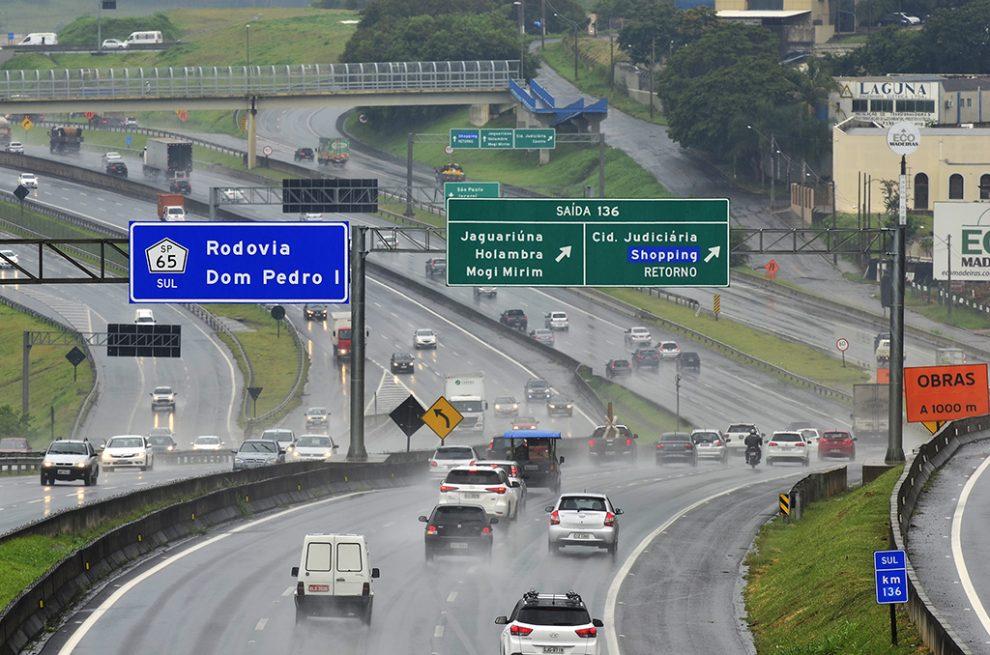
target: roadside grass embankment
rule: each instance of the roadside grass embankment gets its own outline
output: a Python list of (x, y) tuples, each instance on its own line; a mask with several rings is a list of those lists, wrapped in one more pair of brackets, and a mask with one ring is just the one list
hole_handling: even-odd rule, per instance
[[(560, 144), (551, 152), (549, 164), (539, 165), (537, 151), (456, 151), (451, 155), (444, 154), (444, 143), (415, 144), (413, 160), (433, 168), (455, 161), (463, 165), (468, 180), (495, 181), (555, 197), (583, 197), (587, 186), (598, 189), (598, 147), (597, 143), (579, 144)], [(436, 119), (411, 125), (378, 125), (374, 120), (361, 124), (353, 112), (345, 123), (347, 131), (359, 140), (403, 159), (406, 155), (407, 133), (438, 134), (445, 138), (451, 128), (470, 126), (467, 109), (459, 109), (445, 113)], [(614, 148), (607, 148), (605, 164), (606, 196), (616, 198), (655, 198), (670, 197), (670, 193), (649, 173), (624, 153)], [(492, 119), (487, 127), (515, 127), (511, 114)]]
[(724, 318), (717, 321), (706, 315), (697, 316), (691, 308), (648, 295), (632, 288), (609, 288), (600, 291), (617, 299), (688, 328), (733, 347), (738, 350), (788, 371), (827, 386), (847, 388), (852, 384), (869, 381), (869, 372), (852, 365), (842, 366), (841, 360), (827, 355), (806, 345), (786, 340), (768, 331), (759, 330)]
[[(560, 41), (549, 43), (540, 50), (543, 61), (558, 74), (579, 89), (582, 93), (597, 98), (607, 97), (610, 106), (638, 119), (666, 126), (667, 121), (660, 111), (655, 109), (651, 118), (649, 105), (638, 102), (629, 95), (626, 89), (617, 79), (612, 86), (609, 73), (610, 45), (607, 38), (578, 38), (578, 78), (574, 77), (573, 37), (564, 37)], [(614, 62), (629, 61), (628, 55), (620, 49), (617, 38), (613, 46)]]
[(773, 520), (762, 528), (748, 557), (749, 575), (744, 594), (749, 624), (759, 655), (908, 655), (924, 653), (918, 632), (901, 605), (897, 610), (899, 646), (890, 645), (889, 609), (876, 604), (873, 571), (873, 551), (889, 549), (889, 498), (902, 470), (899, 466), (865, 486), (806, 508), (800, 521)]
[[(620, 423), (626, 425), (633, 432), (640, 435), (640, 447), (654, 443), (661, 433), (673, 431), (677, 421), (676, 414), (646, 401), (641, 397), (626, 388), (598, 376), (591, 375), (589, 371), (583, 368), (579, 373), (596, 395), (605, 403), (612, 402), (614, 413)], [(693, 427), (689, 421), (681, 416), (680, 430), (689, 430)], [(656, 378), (661, 379), (662, 372)]]

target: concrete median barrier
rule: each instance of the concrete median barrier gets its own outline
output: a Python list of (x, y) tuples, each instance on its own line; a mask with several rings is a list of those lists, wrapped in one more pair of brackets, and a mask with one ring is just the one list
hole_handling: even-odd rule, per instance
[(408, 485), (426, 473), (427, 452), (401, 453), (380, 463), (302, 464), (285, 465), (235, 473), (227, 473), (181, 481), (63, 512), (1, 537), (0, 544), (16, 537), (92, 529), (104, 520), (123, 517), (153, 503), (176, 499), (174, 503), (111, 530), (60, 561), (8, 605), (0, 614), (0, 655), (15, 655), (43, 633), (47, 627), (100, 581), (167, 544), (253, 513), (342, 494)]

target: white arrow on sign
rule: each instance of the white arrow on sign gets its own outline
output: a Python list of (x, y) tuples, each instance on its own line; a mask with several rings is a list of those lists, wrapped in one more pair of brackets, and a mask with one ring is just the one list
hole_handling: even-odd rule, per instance
[(708, 255), (704, 258), (704, 263), (707, 263), (714, 258), (719, 257), (721, 249), (721, 247), (719, 246), (709, 248)]
[(566, 257), (570, 257), (572, 252), (572, 246), (567, 246), (560, 248), (560, 254), (556, 257), (555, 261), (558, 263), (562, 261)]

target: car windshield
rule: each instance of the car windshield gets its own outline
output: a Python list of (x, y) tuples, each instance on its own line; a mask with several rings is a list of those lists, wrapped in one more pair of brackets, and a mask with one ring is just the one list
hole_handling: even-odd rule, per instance
[(516, 403), (515, 398), (511, 397), (498, 397), (494, 400), (496, 404), (512, 404)]
[(166, 428), (152, 428), (149, 433), (149, 435), (162, 436), (166, 437), (170, 437), (172, 433), (170, 429)]
[(328, 414), (326, 408), (318, 407), (314, 407), (307, 410), (307, 415), (312, 416), (322, 416)]
[(296, 447), (330, 448), (332, 445), (332, 440), (328, 437), (312, 436), (303, 436), (296, 443)]
[[(609, 434), (613, 436), (617, 432), (619, 436), (631, 436), (631, 432), (627, 426), (621, 425), (615, 426), (615, 430)], [(593, 437), (598, 438), (602, 438), (606, 432), (607, 426), (599, 426), (594, 430)]]
[(475, 400), (451, 400), (451, 405), (461, 413), (479, 413), (484, 411), (483, 401)]
[(291, 432), (287, 430), (265, 430), (260, 437), (259, 439), (275, 441), (287, 441), (291, 440)]
[(700, 432), (692, 434), (692, 439), (697, 443), (710, 443), (714, 441), (719, 439), (718, 433), (714, 432)]
[(49, 447), (48, 454), (86, 454), (87, 452), (85, 444), (81, 443), (67, 442), (55, 442)]
[(154, 445), (172, 445), (172, 439), (167, 436), (149, 436), (149, 442)]
[(213, 436), (201, 436), (196, 439), (195, 443), (203, 445), (212, 445), (221, 443), (219, 437)]
[(851, 438), (849, 432), (840, 432), (836, 431), (834, 432), (826, 432), (822, 435), (822, 439), (829, 440), (842, 440)]
[(747, 433), (755, 427), (751, 424), (734, 424), (730, 425), (727, 431), (734, 433)]
[(602, 512), (606, 511), (606, 506), (604, 498), (590, 497), (566, 496), (560, 499), (559, 510), (582, 511), (591, 511)]
[(258, 441), (249, 441), (242, 443), (240, 450), (242, 452), (252, 452), (272, 454), (276, 452), (276, 445), (270, 442)]
[(537, 390), (541, 389), (545, 389), (549, 386), (547, 382), (542, 380), (532, 380), (527, 383), (527, 387), (531, 389), (535, 389)]
[(433, 336), (433, 331), (429, 329), (420, 329), (416, 331), (416, 336), (424, 337)]
[(552, 606), (542, 607), (525, 606), (520, 608), (515, 620), (519, 622), (534, 625), (565, 626), (574, 626), (590, 624), (590, 619), (587, 610), (579, 607), (556, 607)]
[(140, 448), (144, 446), (144, 440), (140, 437), (122, 437), (118, 438), (113, 438), (106, 444), (106, 448)]
[(172, 393), (172, 392), (171, 388), (167, 387), (156, 387), (154, 391), (155, 394), (168, 394)]
[(661, 344), (661, 349), (666, 350), (676, 350), (678, 347), (676, 343), (671, 342), (668, 342)]
[(487, 485), (497, 485), (501, 483), (500, 477), (497, 471), (492, 469), (468, 470), (455, 470), (448, 472), (445, 483), (456, 484)]
[(798, 442), (803, 441), (802, 435), (795, 433), (780, 433), (772, 436), (772, 441), (785, 442)]
[(460, 523), (483, 523), (487, 522), (485, 512), (481, 507), (467, 506), (448, 505), (435, 508), (433, 515), (433, 521), (437, 522), (450, 521), (454, 521)]
[(613, 368), (629, 368), (629, 362), (625, 360), (613, 360), (612, 364)]
[(467, 447), (445, 447), (436, 450), (434, 456), (435, 459), (455, 460), (470, 459), (475, 459), (475, 454), (471, 448)]
[(507, 310), (504, 315), (511, 316), (523, 316), (524, 314), (525, 313), (521, 310), (518, 309), (514, 310)]
[(337, 331), (340, 339), (346, 340), (351, 339), (352, 332), (350, 328), (343, 328)]
[(397, 353), (392, 356), (394, 361), (399, 361), (403, 362), (412, 361), (413, 357), (409, 354), (403, 353)]
[(802, 436), (806, 439), (811, 439), (818, 436), (817, 431), (813, 429), (802, 429), (800, 432)]

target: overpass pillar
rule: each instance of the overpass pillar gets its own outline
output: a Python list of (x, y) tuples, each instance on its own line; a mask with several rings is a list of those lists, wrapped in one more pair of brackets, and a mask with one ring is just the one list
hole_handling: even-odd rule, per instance
[(251, 106), (247, 113), (246, 119), (247, 127), (247, 137), (248, 141), (246, 166), (249, 170), (254, 169), (257, 165), (257, 135), (256, 116), (257, 112), (256, 105), (256, 97), (251, 97)]
[(479, 127), (486, 125), (490, 120), (490, 105), (486, 104), (481, 104), (477, 105), (471, 105), (469, 108), (469, 121), (472, 126)]

